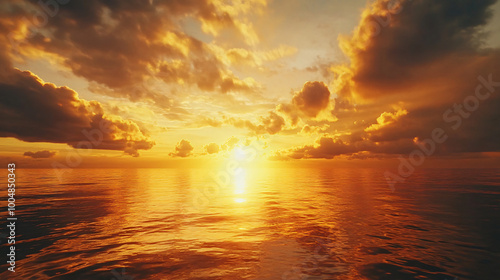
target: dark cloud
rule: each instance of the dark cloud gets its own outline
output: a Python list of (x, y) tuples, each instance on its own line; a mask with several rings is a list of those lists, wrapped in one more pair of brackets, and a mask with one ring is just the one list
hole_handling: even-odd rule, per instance
[[(500, 151), (500, 143), (497, 139), (500, 135), (499, 119), (500, 97), (500, 72), (496, 65), (500, 65), (500, 51), (493, 49), (481, 49), (481, 41), (484, 35), (481, 29), (491, 15), (490, 7), (495, 1), (474, 1), (470, 0), (452, 1), (400, 1), (397, 11), (387, 7), (390, 2), (381, 0), (374, 3), (363, 15), (360, 25), (351, 37), (341, 39), (341, 46), (351, 61), (350, 65), (338, 65), (333, 67), (336, 77), (334, 89), (338, 96), (335, 102), (335, 113), (339, 121), (330, 125), (334, 129), (347, 131), (350, 136), (328, 136), (314, 145), (308, 145), (292, 150), (291, 157), (319, 157), (330, 158), (337, 155), (359, 153), (406, 154), (417, 148), (417, 144), (432, 137), (432, 132), (437, 128), (442, 129), (448, 137), (446, 142), (437, 145), (435, 154)], [(478, 98), (477, 92), (485, 98)]]
[(175, 157), (187, 157), (191, 155), (194, 148), (193, 147), (189, 141), (182, 139), (176, 146), (174, 152), (173, 152), (168, 155)]
[[(52, 54), (60, 58), (63, 64), (75, 74), (100, 85), (91, 87), (99, 93), (129, 98), (133, 101), (144, 100), (151, 101), (162, 107), (173, 106), (167, 97), (148, 88), (148, 79), (152, 76), (172, 84), (194, 85), (203, 90), (209, 91), (230, 92), (253, 91), (253, 86), (234, 76), (217, 57), (207, 44), (181, 31), (179, 20), (185, 17), (192, 17), (199, 20), (205, 26), (238, 29), (230, 15), (209, 1), (180, 1), (176, 0), (152, 1), (106, 1), (102, 0), (70, 1), (66, 4), (52, 6), (43, 4), (57, 1), (18, 1), (10, 0), (2, 4), (0, 15), (3, 19), (0, 28), (6, 28), (4, 33), (13, 32), (18, 35), (9, 37), (14, 40), (23, 54)], [(31, 25), (29, 34), (23, 34), (21, 29), (27, 25)], [(40, 15), (47, 15), (42, 23)]]
[(292, 100), (292, 104), (296, 106), (299, 110), (307, 116), (313, 118), (317, 116), (320, 111), (328, 107), (329, 102), (330, 92), (327, 86), (322, 82), (313, 81), (315, 82), (306, 82), (303, 87), (302, 90), (295, 94)]
[[(351, 61), (350, 65), (340, 65), (332, 66), (335, 74), (334, 89), (338, 96), (335, 101), (335, 113), (339, 121), (330, 124), (330, 132), (345, 131), (343, 135), (326, 133), (313, 144), (282, 151), (282, 155), (294, 158), (332, 158), (342, 155), (348, 155), (352, 158), (384, 157), (388, 155), (409, 154), (431, 139), (436, 131), (447, 139), (442, 143), (436, 143), (433, 155), (443, 155), (500, 151), (500, 123), (500, 91), (500, 51), (495, 49), (481, 49), (481, 41), (484, 35), (481, 29), (491, 15), (490, 7), (495, 1), (484, 0), (438, 1), (423, 0), (417, 1), (400, 1), (395, 11), (388, 7), (389, 1), (379, 0), (364, 12), (359, 26), (351, 37), (341, 39), (341, 46)], [(294, 108), (289, 105), (277, 108), (290, 115)], [(311, 130), (305, 126), (304, 132)]]
[(480, 28), (486, 24), (492, 13), (490, 8), (497, 0), (445, 0), (441, 1), (423, 0), (416, 1), (410, 0), (400, 1), (401, 5), (396, 11), (391, 10), (389, 2), (380, 0), (374, 3), (368, 12), (363, 17), (359, 27), (350, 38), (345, 38), (341, 42), (344, 52), (351, 58), (352, 78), (355, 92), (364, 98), (374, 98), (382, 95), (402, 93), (408, 82), (419, 82), (423, 78), (431, 78), (434, 74), (432, 69), (427, 68), (446, 58), (458, 59), (464, 55), (476, 54), (483, 37)]
[(322, 111), (327, 111), (330, 105), (330, 92), (325, 83), (317, 81), (309, 81), (304, 84), (302, 89), (294, 94), (290, 103), (281, 103), (276, 106), (276, 111), (285, 116), (292, 127), (296, 126), (301, 119), (305, 121), (317, 118)]
[(24, 153), (23, 155), (27, 157), (31, 157), (35, 159), (47, 158), (51, 158), (56, 155), (56, 152), (47, 150), (44, 150), (42, 151), (33, 152), (29, 151)]
[(65, 143), (76, 148), (84, 148), (120, 150), (137, 157), (139, 149), (148, 150), (155, 144), (140, 129), (136, 123), (124, 120), (118, 117), (105, 115), (102, 106), (96, 101), (86, 101), (78, 97), (77, 93), (66, 87), (58, 87), (49, 83), (45, 83), (29, 71), (12, 70), (8, 74), (8, 78), (0, 81), (0, 137), (12, 137), (29, 142), (40, 142)]

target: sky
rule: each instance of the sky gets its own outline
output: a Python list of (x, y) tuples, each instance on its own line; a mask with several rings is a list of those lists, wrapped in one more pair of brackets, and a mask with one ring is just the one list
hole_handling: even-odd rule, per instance
[(500, 4), (492, 0), (446, 0), (312, 1), (256, 0), (234, 1), (156, 0), (144, 1), (64, 0), (34, 1), (5, 0), (0, 5), (0, 163), (14, 161), (26, 166), (131, 166), (138, 167), (186, 165), (231, 157), (248, 157), (249, 151), (257, 151), (258, 160), (289, 163), (320, 162), (354, 166), (377, 165), (397, 162), (401, 156), (419, 162), (423, 157), (438, 166), (500, 166)]

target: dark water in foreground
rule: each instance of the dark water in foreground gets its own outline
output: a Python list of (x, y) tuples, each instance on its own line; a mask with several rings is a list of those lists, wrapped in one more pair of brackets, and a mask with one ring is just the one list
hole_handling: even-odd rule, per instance
[[(392, 193), (383, 178), (383, 170), (316, 168), (242, 170), (220, 189), (203, 169), (123, 169), (117, 170), (79, 169), (66, 172), (60, 182), (52, 170), (17, 170), (17, 260), (15, 274), (7, 271), (5, 237), (2, 237), (0, 279), (229, 279), (491, 279), (500, 280), (500, 170), (420, 170)], [(6, 210), (2, 212), (0, 233), (6, 234)], [(2, 188), (0, 207), (6, 209), (6, 189)]]

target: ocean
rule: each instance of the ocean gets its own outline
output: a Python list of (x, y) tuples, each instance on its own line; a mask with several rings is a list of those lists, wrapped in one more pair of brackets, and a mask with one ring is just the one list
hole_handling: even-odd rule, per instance
[[(9, 271), (6, 261), (8, 252), (7, 191), (4, 187), (1, 196), (1, 252), (0, 279), (103, 279), (110, 280), (153, 279), (255, 279), (259, 280), (326, 279), (437, 279), (442, 280), (465, 279), (500, 280), (500, 169), (420, 169), (396, 187), (394, 192), (388, 187), (383, 169), (343, 168), (324, 167), (249, 168), (213, 173), (204, 168), (128, 169), (72, 169), (59, 176), (51, 169), (16, 169), (16, 187), (15, 272)], [(0, 176), (8, 178), (5, 169)]]

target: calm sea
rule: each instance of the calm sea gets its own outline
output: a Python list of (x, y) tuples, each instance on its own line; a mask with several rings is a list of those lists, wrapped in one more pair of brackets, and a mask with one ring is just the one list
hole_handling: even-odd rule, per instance
[[(52, 169), (17, 169), (16, 216), (16, 273), (9, 272), (5, 261), (8, 250), (6, 244), (7, 190), (2, 187), (1, 200), (1, 252), (0, 279), (98, 279), (113, 280), (148, 279), (286, 279), (448, 279), (500, 279), (500, 170), (471, 170), (459, 169), (419, 170), (404, 183), (397, 185), (395, 193), (390, 190), (383, 176), (384, 170), (368, 169), (341, 169), (325, 168), (297, 168), (239, 169), (235, 172), (217, 174), (217, 180), (208, 175), (205, 169), (77, 169), (66, 172), (59, 179)], [(4, 169), (0, 175), (7, 178)]]

